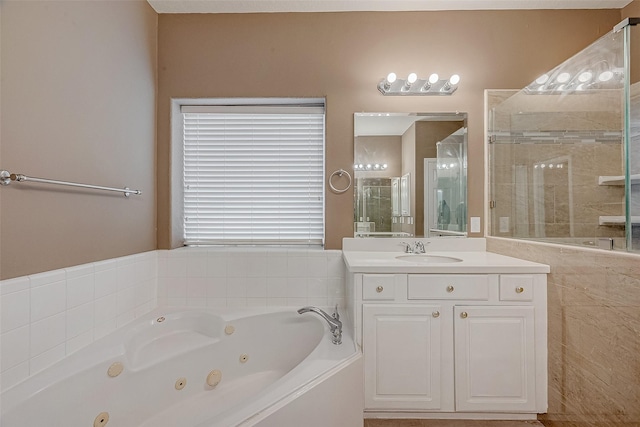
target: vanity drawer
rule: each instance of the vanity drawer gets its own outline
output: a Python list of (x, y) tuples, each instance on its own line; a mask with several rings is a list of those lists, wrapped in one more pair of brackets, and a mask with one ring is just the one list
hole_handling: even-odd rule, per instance
[(489, 276), (485, 275), (437, 275), (409, 275), (408, 280), (408, 299), (412, 300), (421, 299), (446, 299), (485, 300), (489, 300)]
[(363, 276), (363, 281), (362, 296), (363, 300), (395, 300), (395, 280), (396, 276), (392, 274), (367, 274)]
[(533, 275), (500, 275), (499, 294), (499, 298), (503, 301), (533, 301), (534, 279)]

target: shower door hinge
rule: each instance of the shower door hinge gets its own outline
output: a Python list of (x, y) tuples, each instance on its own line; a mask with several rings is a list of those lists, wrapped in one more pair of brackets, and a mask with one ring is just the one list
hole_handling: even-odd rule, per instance
[(489, 208), (492, 209), (496, 207), (496, 201), (494, 200), (490, 200), (489, 203)]
[(496, 137), (495, 135), (491, 135), (489, 136), (488, 137), (488, 143), (495, 143), (496, 141)]

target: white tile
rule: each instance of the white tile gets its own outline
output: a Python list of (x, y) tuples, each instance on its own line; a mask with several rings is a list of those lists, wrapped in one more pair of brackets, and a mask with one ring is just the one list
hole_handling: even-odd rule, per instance
[(119, 276), (118, 271), (115, 267), (110, 269), (107, 269), (96, 271), (94, 278), (94, 295), (96, 299), (111, 294), (116, 293), (118, 289), (118, 284)]
[(37, 287), (31, 289), (30, 300), (30, 315), (31, 323), (56, 314), (64, 312), (66, 308), (66, 284), (64, 280), (58, 282), (50, 283)]
[(101, 298), (94, 301), (94, 323), (96, 326), (104, 323), (117, 317), (117, 294), (112, 294)]
[(289, 257), (287, 267), (287, 277), (308, 277), (308, 257)]
[(306, 278), (302, 278), (298, 277), (299, 278), (287, 278), (287, 298), (307, 298), (307, 291), (308, 281)]
[(65, 312), (52, 316), (31, 324), (30, 341), (30, 356), (34, 357), (65, 342), (66, 328), (66, 314)]
[(274, 278), (269, 277), (267, 280), (267, 296), (270, 298), (286, 298), (287, 294), (287, 278), (282, 277)]
[(67, 310), (66, 329), (66, 339), (68, 340), (93, 329), (94, 323), (94, 302), (92, 302)]
[(14, 329), (1, 335), (0, 336), (0, 366), (3, 371), (7, 370), (27, 361), (30, 356), (29, 345), (30, 347), (29, 330), (29, 326), (25, 326), (23, 327)]
[(129, 288), (133, 287), (137, 284), (138, 280), (138, 270), (135, 263), (133, 264), (127, 264), (123, 265), (119, 268), (118, 285), (118, 291)]
[(207, 290), (208, 284), (210, 280), (204, 277), (189, 277), (187, 280), (187, 298), (207, 298)]
[(97, 340), (107, 335), (116, 330), (116, 317), (108, 320), (102, 323), (96, 325), (94, 329), (94, 340)]
[(119, 263), (118, 259), (109, 259), (102, 261), (96, 262), (92, 265), (94, 265), (94, 270), (96, 273), (100, 271), (112, 270), (116, 270), (118, 268), (119, 264)]
[(287, 299), (288, 298), (285, 297), (281, 298), (267, 298), (267, 306), (271, 307), (278, 306), (286, 306), (287, 304)]
[(229, 256), (227, 259), (227, 278), (234, 277), (246, 277), (247, 273), (247, 260), (242, 256)]
[(326, 297), (309, 297), (307, 301), (307, 305), (309, 305), (319, 307), (324, 307), (328, 306), (328, 298)]
[(307, 295), (309, 298), (316, 297), (320, 297), (327, 298), (328, 294), (328, 280), (325, 278), (309, 278), (308, 280), (307, 291), (308, 289)]
[(246, 277), (246, 294), (247, 298), (267, 298), (267, 283), (266, 278), (262, 277)]
[(307, 305), (308, 305), (307, 298), (287, 298), (286, 301), (287, 301), (286, 305), (288, 306), (295, 307), (303, 307)]
[(119, 315), (118, 316), (116, 320), (116, 324), (118, 328), (119, 328), (131, 322), (135, 319), (135, 311), (136, 310), (132, 309), (130, 310), (125, 312)]
[(219, 278), (213, 277), (208, 279), (207, 286), (207, 295), (206, 293), (207, 298), (226, 298), (227, 294), (227, 278)]
[(30, 288), (30, 280), (28, 276), (24, 276), (16, 278), (0, 281), (0, 295), (4, 295), (10, 293), (22, 291)]
[(279, 256), (275, 257), (268, 257), (267, 273), (267, 277), (287, 277), (288, 270), (287, 269), (287, 264), (288, 258), (284, 256)]
[(166, 277), (172, 277), (185, 278), (187, 275), (187, 259), (182, 257), (169, 257), (166, 261)]
[(186, 298), (187, 294), (187, 285), (186, 278), (179, 278), (169, 277), (166, 282), (167, 288), (167, 296), (170, 298), (181, 297)]
[(207, 260), (206, 253), (198, 255), (187, 258), (187, 277), (191, 278), (200, 277), (207, 277)]
[(227, 307), (236, 308), (242, 308), (247, 306), (247, 299), (245, 298), (227, 298)]
[(266, 277), (267, 273), (267, 257), (263, 255), (254, 255), (249, 259), (245, 265), (246, 273), (247, 277)]
[(259, 298), (255, 298), (247, 297), (246, 302), (246, 306), (249, 307), (266, 307), (267, 305), (267, 298), (265, 297)]
[(226, 307), (227, 299), (225, 298), (207, 298), (207, 306), (210, 307)]
[(73, 278), (67, 279), (67, 308), (75, 307), (86, 303), (94, 299), (94, 275), (85, 275), (83, 276), (77, 276)]
[(0, 391), (4, 391), (24, 380), (29, 376), (29, 361), (24, 362), (12, 368), (3, 371), (0, 375)]
[(207, 298), (203, 297), (200, 297), (196, 298), (187, 298), (187, 306), (190, 307), (206, 307), (207, 305)]
[(343, 277), (344, 275), (345, 265), (343, 259), (334, 257), (330, 257), (327, 259), (328, 269), (328, 277)]
[(329, 278), (327, 282), (328, 286), (328, 297), (334, 297), (344, 298), (345, 292), (345, 287), (344, 280), (340, 278)]
[(246, 298), (247, 291), (246, 286), (246, 278), (229, 277), (227, 280), (227, 298)]
[(186, 306), (187, 302), (187, 298), (185, 297), (168, 297), (167, 300), (167, 305), (171, 307), (177, 307)]
[(77, 266), (65, 268), (66, 276), (67, 280), (83, 276), (93, 275), (95, 271), (93, 263), (88, 263), (90, 264), (85, 264)]
[(119, 317), (126, 312), (131, 311), (135, 308), (135, 290), (132, 288), (127, 288), (117, 293), (117, 313)]
[(69, 355), (85, 347), (93, 342), (93, 327), (92, 329), (72, 338), (67, 340), (65, 344), (66, 346), (66, 355)]
[(135, 317), (137, 318), (147, 314), (148, 313), (152, 310), (157, 307), (155, 300), (153, 302), (151, 301), (135, 307), (134, 312)]
[(20, 291), (11, 293), (0, 296), (0, 334), (22, 326), (28, 325), (30, 321), (30, 289)]
[(36, 373), (45, 369), (64, 358), (66, 354), (66, 345), (63, 343), (30, 359), (29, 363), (30, 367), (30, 375), (34, 375)]
[(308, 258), (307, 277), (317, 277), (322, 278), (327, 277), (328, 271), (328, 266), (326, 257), (322, 256), (310, 256)]
[(224, 253), (209, 253), (207, 260), (207, 277), (226, 277), (227, 273), (227, 261), (226, 257)]
[(66, 280), (66, 275), (65, 270), (61, 269), (59, 270), (54, 270), (47, 272), (31, 275), (29, 277), (30, 281), (30, 285), (32, 288), (49, 284)]

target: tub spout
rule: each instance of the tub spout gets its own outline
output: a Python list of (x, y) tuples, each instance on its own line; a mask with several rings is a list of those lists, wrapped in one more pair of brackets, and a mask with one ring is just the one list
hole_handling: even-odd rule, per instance
[(321, 309), (317, 307), (313, 306), (309, 306), (298, 309), (298, 313), (301, 314), (309, 312), (312, 312), (317, 314), (327, 321), (329, 325), (332, 336), (333, 334), (332, 342), (337, 345), (341, 344), (342, 334), (342, 323), (339, 319), (339, 315), (336, 307), (335, 312), (331, 316)]

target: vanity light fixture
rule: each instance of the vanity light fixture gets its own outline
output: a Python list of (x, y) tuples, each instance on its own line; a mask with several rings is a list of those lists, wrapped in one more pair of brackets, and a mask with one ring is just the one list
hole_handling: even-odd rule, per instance
[(388, 166), (386, 163), (371, 163), (365, 164), (359, 163), (361, 164), (354, 164), (354, 170), (357, 171), (375, 171), (386, 170)]
[(387, 77), (379, 82), (378, 89), (384, 96), (431, 95), (452, 95), (457, 89), (460, 79), (459, 75), (454, 74), (448, 79), (440, 79), (437, 73), (431, 74), (428, 79), (420, 79), (416, 73), (410, 73), (406, 79), (398, 79), (395, 73), (390, 73)]

